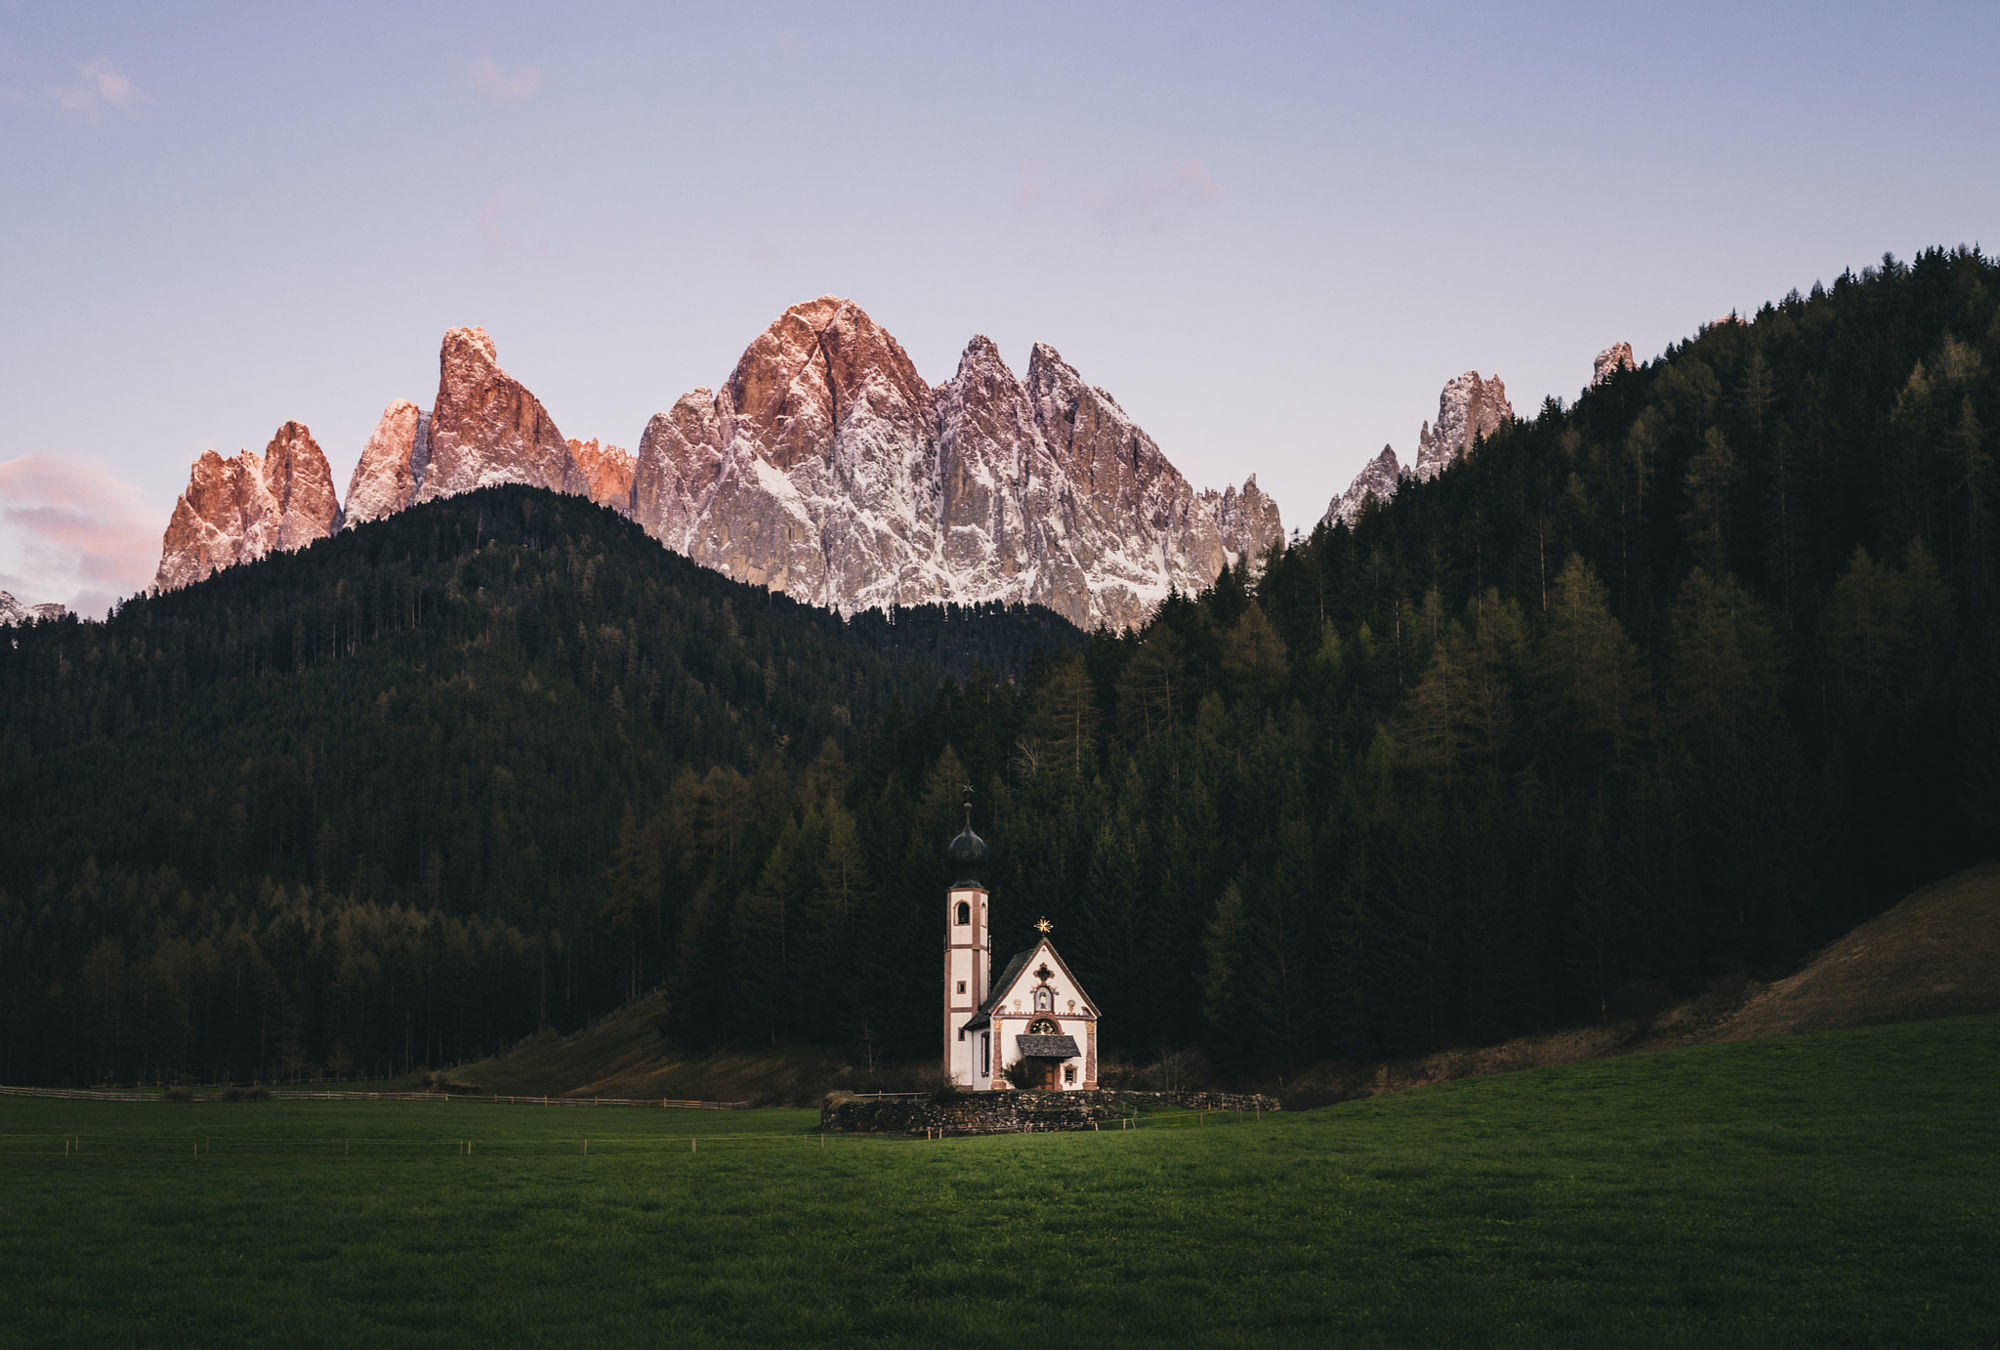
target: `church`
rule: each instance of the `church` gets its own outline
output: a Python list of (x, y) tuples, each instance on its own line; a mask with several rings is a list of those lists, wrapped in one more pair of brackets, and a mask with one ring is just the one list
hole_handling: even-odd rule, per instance
[(978, 878), (986, 857), (986, 845), (972, 830), (968, 823), (947, 849), (953, 877), (946, 899), (944, 1065), (953, 1082), (974, 1090), (1010, 1089), (1007, 1071), (1019, 1062), (1028, 1065), (1028, 1086), (1044, 1090), (1089, 1090), (1097, 1088), (1098, 1012), (1055, 949), (1046, 918), (1036, 925), (1040, 935), (1034, 945), (1010, 959), (995, 982), (991, 977), (990, 894)]

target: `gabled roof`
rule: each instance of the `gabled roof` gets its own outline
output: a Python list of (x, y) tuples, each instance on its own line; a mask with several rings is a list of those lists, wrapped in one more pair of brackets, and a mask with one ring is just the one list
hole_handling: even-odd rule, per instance
[(977, 1030), (990, 1026), (990, 1014), (998, 1009), (1001, 1002), (1033, 960), (1044, 951), (1061, 972), (1090, 1017), (1099, 1015), (1094, 1003), (1086, 994), (1048, 938), (1044, 935), (1034, 946), (1010, 959), (977, 1012), (964, 1026), (964, 1030)]

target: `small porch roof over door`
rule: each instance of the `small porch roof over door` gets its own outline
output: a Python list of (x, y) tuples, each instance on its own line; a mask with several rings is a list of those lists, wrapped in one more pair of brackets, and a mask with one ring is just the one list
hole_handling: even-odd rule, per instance
[(1081, 1057), (1083, 1053), (1073, 1035), (1021, 1034), (1015, 1038), (1020, 1055), (1024, 1058), (1051, 1059), (1065, 1059)]

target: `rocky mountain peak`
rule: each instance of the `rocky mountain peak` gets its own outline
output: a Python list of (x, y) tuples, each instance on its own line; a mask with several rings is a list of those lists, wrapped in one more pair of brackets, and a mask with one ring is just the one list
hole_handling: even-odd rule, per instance
[(448, 371), (456, 370), (460, 379), (479, 378), (486, 372), (498, 373), (497, 349), (490, 335), (479, 325), (449, 329), (444, 336), (441, 348), (441, 364)]
[(1357, 522), (1369, 501), (1386, 502), (1395, 495), (1402, 478), (1402, 468), (1392, 446), (1385, 445), (1380, 453), (1368, 462), (1357, 475), (1346, 491), (1333, 497), (1323, 518), (1324, 523), (1331, 525), (1340, 521), (1351, 526)]
[(586, 441), (569, 439), (566, 443), (574, 468), (569, 490), (629, 516), (633, 514), (633, 497), (635, 462), (632, 453), (614, 445), (603, 444), (594, 438)]
[(494, 343), (481, 327), (449, 329), (440, 350), (440, 381), (428, 428), (429, 462), (414, 500), (424, 501), (498, 483), (521, 483), (563, 491), (569, 489), (572, 467), (567, 444), (541, 403), (519, 382), (499, 367)]
[(1405, 469), (1389, 445), (1365, 465), (1347, 489), (1333, 497), (1322, 520), (1329, 525), (1339, 521), (1356, 524), (1368, 501), (1386, 502), (1394, 496), (1406, 479), (1430, 480), (1472, 449), (1479, 439), (1491, 436), (1515, 417), (1500, 377), (1483, 378), (1475, 371), (1467, 371), (1447, 382), (1441, 390), (1436, 424), (1425, 420), (1420, 429), (1415, 465)]
[(843, 610), (945, 599), (1027, 601), (1049, 605), (1082, 624), (1137, 622), (1170, 587), (1205, 586), (1232, 555), (1259, 552), (1280, 534), (1275, 505), (1251, 483), (1239, 492), (1196, 494), (1110, 395), (1089, 385), (1048, 344), (1036, 344), (1021, 380), (984, 335), (969, 340), (950, 381), (927, 386), (897, 341), (851, 301), (825, 296), (790, 308), (753, 340), (718, 394), (697, 391), (650, 420), (633, 477), (635, 517), (663, 543), (725, 573)]
[(1272, 543), (1283, 537), (1283, 528), (1277, 503), (1257, 485), (1256, 474), (1251, 474), (1240, 489), (1227, 486), (1219, 495), (1212, 489), (1204, 490), (1200, 499), (1212, 509), (1224, 551), (1232, 558), (1245, 557), (1257, 562)]
[(829, 295), (790, 307), (748, 346), (724, 388), (729, 405), (749, 441), (775, 466), (788, 472), (810, 453), (831, 454), (835, 435), (849, 422), (879, 419), (897, 426), (919, 425), (930, 418), (931, 393), (898, 343), (855, 303)]
[(402, 510), (414, 501), (427, 467), (429, 415), (407, 399), (391, 400), (367, 442), (351, 476), (345, 506), (345, 524), (349, 527)]
[(54, 621), (68, 612), (65, 606), (51, 602), (28, 604), (20, 601), (8, 592), (0, 591), (0, 627), (28, 624), (39, 621)]
[[(499, 365), (494, 341), (479, 327), (452, 328), (441, 342), (439, 391), (430, 413), (400, 398), (387, 405), (350, 479), (348, 520), (360, 524), (425, 500), (505, 482), (578, 493), (628, 514), (664, 544), (726, 574), (850, 613), (863, 608), (950, 600), (1042, 603), (1083, 625), (1140, 623), (1169, 589), (1198, 590), (1235, 558), (1258, 555), (1283, 534), (1276, 505), (1251, 479), (1240, 488), (1197, 493), (1107, 391), (1089, 384), (1049, 344), (1037, 343), (1021, 380), (983, 334), (968, 341), (952, 380), (930, 387), (895, 338), (852, 301), (830, 295), (791, 306), (751, 341), (720, 390), (695, 389), (649, 420), (635, 455), (596, 440), (565, 440), (542, 404)], [(339, 506), (320, 511), (317, 492), (292, 489), (325, 461), (302, 428), (289, 423), (266, 456), (199, 460), (169, 532), (160, 584), (184, 584), (218, 567), (302, 540), (322, 517), (339, 524)], [(288, 464), (274, 519), (258, 497), (269, 458)]]
[(1608, 381), (1618, 371), (1636, 369), (1632, 348), (1629, 342), (1620, 341), (1598, 353), (1594, 360), (1594, 368), (1590, 386), (1595, 387)]
[(1426, 423), (1421, 431), (1413, 475), (1420, 480), (1432, 479), (1447, 466), (1470, 451), (1480, 438), (1491, 436), (1514, 416), (1499, 376), (1482, 379), (1476, 371), (1467, 371), (1448, 382), (1441, 391), (1437, 424)]
[(258, 558), (275, 549), (297, 549), (338, 529), (342, 518), (327, 459), (302, 423), (286, 422), (261, 454), (245, 450), (227, 461), (213, 450), (204, 451), (192, 466), (188, 487), (181, 493), (166, 532), (155, 585), (163, 591), (192, 583), (223, 567)]

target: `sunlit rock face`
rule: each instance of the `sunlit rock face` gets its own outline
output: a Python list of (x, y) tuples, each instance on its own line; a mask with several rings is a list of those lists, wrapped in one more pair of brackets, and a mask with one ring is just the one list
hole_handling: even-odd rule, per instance
[(440, 356), (440, 381), (428, 428), (429, 462), (414, 500), (425, 501), (497, 484), (518, 483), (561, 491), (573, 490), (573, 464), (568, 445), (539, 400), (498, 365), (495, 346), (482, 327), (453, 328), (445, 334)]
[[(894, 337), (848, 300), (826, 296), (791, 307), (751, 342), (719, 390), (695, 389), (649, 420), (635, 456), (613, 445), (563, 438), (542, 403), (499, 365), (493, 340), (480, 327), (452, 328), (441, 343), (439, 391), (429, 413), (401, 398), (386, 406), (350, 477), (345, 523), (363, 524), (421, 502), (498, 483), (525, 484), (582, 495), (627, 514), (668, 547), (729, 575), (848, 613), (871, 607), (947, 601), (1043, 603), (1083, 626), (1140, 624), (1172, 589), (1197, 591), (1238, 558), (1256, 558), (1283, 536), (1277, 505), (1250, 479), (1239, 489), (1196, 491), (1107, 392), (1088, 384), (1050, 345), (1038, 344), (1018, 377), (984, 336), (970, 340), (950, 381), (928, 386)], [(340, 526), (329, 485), (310, 519), (270, 513), (267, 456), (225, 461), (211, 454), (199, 461), (170, 531), (160, 584), (182, 585), (223, 566)]]
[(950, 381), (927, 387), (896, 340), (853, 303), (827, 295), (790, 308), (751, 343), (720, 391), (696, 390), (651, 420), (639, 448), (633, 492), (635, 519), (667, 546), (711, 567), (849, 613), (872, 606), (935, 601), (1023, 601), (1047, 605), (1082, 625), (1140, 623), (1172, 588), (1199, 590), (1236, 556), (1259, 553), (1282, 534), (1276, 506), (1251, 480), (1239, 491), (1197, 493), (1107, 393), (1089, 385), (1046, 343), (1033, 349), (1024, 379), (1012, 373), (988, 338), (973, 337)]
[(409, 401), (398, 399), (389, 403), (352, 472), (344, 510), (346, 526), (351, 527), (401, 510), (413, 503), (428, 463), (428, 414)]
[(1632, 348), (1628, 342), (1619, 342), (1599, 353), (1595, 358), (1591, 387), (1603, 384), (1619, 371), (1636, 368)]
[(342, 516), (327, 460), (303, 423), (286, 422), (261, 454), (246, 450), (227, 460), (211, 449), (196, 459), (166, 530), (155, 586), (164, 591), (199, 581), (219, 568), (262, 557), (275, 550), (298, 549), (339, 529)]
[(570, 439), (566, 442), (572, 465), (568, 490), (631, 516), (636, 459), (632, 453), (614, 445), (601, 444), (595, 439), (584, 441)]

